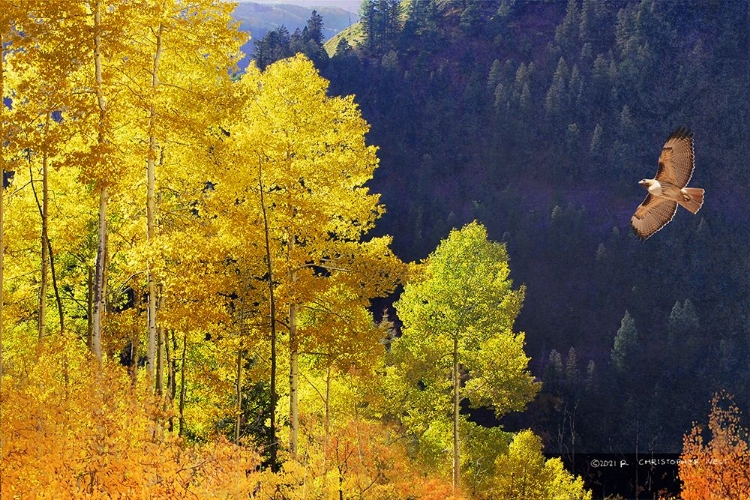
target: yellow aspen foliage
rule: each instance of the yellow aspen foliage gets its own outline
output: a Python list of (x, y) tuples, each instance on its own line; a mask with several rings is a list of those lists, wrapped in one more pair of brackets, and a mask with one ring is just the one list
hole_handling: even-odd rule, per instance
[[(95, 209), (88, 189), (77, 181), (75, 169), (66, 166), (66, 172), (52, 172), (49, 179), (49, 191), (55, 194), (55, 203), (50, 203), (48, 235), (54, 256), (57, 285), (64, 308), (66, 329), (80, 333), (85, 344), (88, 327), (87, 315), (89, 290), (88, 281), (88, 270), (93, 270), (93, 258), (95, 254)], [(41, 226), (37, 196), (41, 194), (32, 190), (32, 178), (39, 182), (36, 163), (16, 170), (12, 185), (5, 192), (6, 214), (5, 228), (6, 240), (5, 272), (6, 278), (6, 306), (3, 317), (9, 322), (7, 341), (16, 345), (26, 345), (31, 349), (35, 344), (32, 333), (37, 319), (39, 274), (39, 238)], [(57, 307), (50, 307), (47, 319), (47, 325), (50, 332), (60, 331), (54, 326), (59, 324)], [(48, 289), (47, 300), (51, 306), (56, 300), (51, 285)], [(13, 356), (12, 350), (6, 354)]]
[[(538, 387), (528, 373), (523, 334), (511, 331), (523, 299), (523, 288), (513, 290), (504, 246), (489, 242), (479, 224), (454, 234), (422, 265), (405, 265), (391, 252), (391, 237), (369, 234), (386, 209), (367, 185), (378, 165), (377, 148), (367, 143), (368, 126), (352, 96), (333, 97), (311, 61), (300, 55), (259, 70), (251, 64), (239, 79), (234, 73), (245, 37), (231, 18), (233, 3), (216, 0), (0, 0), (0, 167), (16, 173), (0, 204), (0, 498), (182, 498), (459, 499), (504, 487), (505, 472), (516, 474), (517, 455), (537, 462), (538, 443), (520, 434), (508, 449), (509, 436), (500, 429), (482, 430), (458, 414), (461, 401), (493, 406), (498, 414), (522, 408)], [(373, 299), (392, 295), (400, 283), (407, 286), (397, 308), (406, 328), (398, 341), (386, 314), (379, 323), (371, 310)], [(577, 485), (556, 461), (540, 462), (543, 492), (578, 492)], [(448, 481), (445, 451), (450, 448), (469, 479)]]
[(562, 498), (574, 500), (590, 500), (592, 496), (591, 492), (585, 490), (582, 478), (574, 476), (565, 470), (560, 459), (556, 458), (546, 459), (542, 453), (542, 440), (527, 429), (516, 434), (509, 446), (507, 453), (498, 457), (496, 461), (496, 481), (483, 497), (488, 499), (553, 500)]
[[(289, 359), (290, 449), (293, 457), (297, 451), (299, 424), (300, 354), (330, 349), (337, 342), (343, 345), (355, 339), (357, 328), (306, 327), (300, 322), (305, 309), (338, 313), (327, 300), (331, 290), (337, 290), (336, 308), (345, 305), (341, 298), (348, 297), (346, 308), (367, 308), (371, 299), (392, 292), (403, 273), (403, 266), (390, 251), (390, 237), (362, 240), (383, 210), (376, 194), (371, 194), (365, 185), (378, 165), (374, 147), (366, 144), (365, 135), (369, 128), (351, 97), (327, 97), (327, 81), (319, 76), (311, 61), (301, 55), (272, 64), (262, 73), (252, 67), (242, 76), (236, 96), (244, 102), (239, 120), (222, 129), (223, 141), (217, 144), (216, 157), (221, 167), (214, 170), (216, 184), (214, 196), (225, 201), (220, 206), (234, 224), (221, 231), (233, 233), (238, 245), (237, 256), (261, 258), (266, 267), (265, 275), (270, 284), (263, 301), (273, 302), (269, 326), (285, 325), (288, 336), (285, 346)], [(310, 324), (320, 324), (324, 315), (319, 314)]]
[(2, 456), (0, 462), (0, 485), (4, 497), (15, 498), (175, 498), (191, 495), (201, 498), (232, 497), (246, 496), (259, 485), (255, 471), (259, 460), (253, 453), (217, 439), (204, 446), (191, 445), (165, 432), (158, 423), (162, 407), (143, 383), (133, 387), (124, 369), (115, 365), (92, 363), (81, 343), (63, 336), (46, 344), (32, 356), (15, 360), (10, 375), (14, 383), (3, 383), (1, 421), (3, 432)]
[(682, 482), (681, 498), (688, 500), (746, 499), (750, 498), (750, 447), (748, 443), (749, 430), (741, 424), (741, 413), (728, 394), (723, 392), (715, 395), (713, 399), (707, 428), (710, 438), (706, 440), (706, 427), (695, 423), (689, 433), (685, 435), (679, 468), (679, 476)]

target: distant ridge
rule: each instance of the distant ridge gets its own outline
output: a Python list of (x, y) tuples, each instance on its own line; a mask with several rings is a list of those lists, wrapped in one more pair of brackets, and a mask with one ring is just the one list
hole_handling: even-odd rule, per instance
[[(355, 13), (359, 12), (362, 0), (248, 0), (255, 3), (266, 4), (291, 4), (308, 8), (336, 7)], [(246, 3), (246, 0), (236, 0), (240, 3)]]
[[(359, 18), (358, 14), (342, 7), (322, 5), (317, 7), (311, 4), (333, 3), (347, 6), (360, 3), (346, 0), (340, 2), (300, 0), (292, 0), (306, 5), (278, 3), (240, 2), (234, 12), (234, 18), (240, 22), (240, 31), (249, 32), (252, 39), (241, 48), (248, 57), (252, 53), (253, 41), (262, 39), (267, 33), (284, 25), (291, 35), (297, 29), (303, 29), (310, 18), (312, 10), (316, 10), (318, 14), (322, 16), (324, 25), (323, 33), (326, 41), (350, 26), (358, 22)], [(241, 69), (246, 67), (250, 59), (246, 56), (240, 64)]]

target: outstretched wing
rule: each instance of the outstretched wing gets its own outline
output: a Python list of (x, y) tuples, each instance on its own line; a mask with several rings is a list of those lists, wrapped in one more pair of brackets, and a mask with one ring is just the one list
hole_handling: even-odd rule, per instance
[(672, 220), (677, 209), (677, 203), (668, 199), (652, 196), (650, 193), (643, 202), (639, 205), (631, 219), (631, 224), (636, 234), (641, 240), (645, 240), (663, 227)]
[(657, 181), (665, 181), (681, 188), (686, 186), (691, 178), (694, 168), (694, 156), (693, 135), (691, 131), (684, 127), (680, 127), (671, 134), (663, 147), (659, 160), (657, 173), (655, 177)]

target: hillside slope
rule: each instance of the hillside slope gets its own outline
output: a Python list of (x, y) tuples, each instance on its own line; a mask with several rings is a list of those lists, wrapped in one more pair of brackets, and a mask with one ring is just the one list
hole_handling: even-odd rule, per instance
[[(579, 450), (631, 450), (638, 438), (661, 451), (678, 451), (690, 422), (704, 415), (712, 392), (726, 387), (750, 407), (750, 334), (748, 330), (750, 283), (743, 277), (750, 268), (750, 232), (743, 220), (750, 197), (748, 169), (736, 161), (750, 145), (750, 117), (747, 7), (739, 3), (717, 6), (686, 1), (640, 0), (545, 2), (488, 0), (483, 2), (421, 1), (404, 10), (397, 30), (363, 31), (352, 52), (335, 57), (323, 72), (331, 81), (332, 93), (354, 94), (371, 126), (370, 140), (380, 148), (381, 165), (371, 185), (389, 209), (378, 231), (394, 235), (394, 248), (404, 259), (423, 259), (451, 229), (477, 218), (487, 226), (492, 237), (508, 244), (514, 278), (529, 288), (517, 327), (527, 332), (527, 343), (538, 373), (558, 403), (532, 416), (552, 451), (571, 446), (571, 442), (551, 439), (571, 419), (560, 408), (577, 404), (575, 439)], [(655, 173), (658, 154), (667, 136), (681, 124), (694, 130), (697, 167), (692, 183), (707, 189), (706, 204), (696, 217), (680, 209), (672, 223), (644, 244), (631, 235), (629, 217), (645, 195), (636, 182)], [(614, 340), (627, 310), (638, 327), (638, 344), (627, 358), (633, 378), (611, 365)], [(678, 383), (684, 373), (702, 374), (690, 387)], [(706, 402), (688, 407), (671, 402), (684, 400)]]

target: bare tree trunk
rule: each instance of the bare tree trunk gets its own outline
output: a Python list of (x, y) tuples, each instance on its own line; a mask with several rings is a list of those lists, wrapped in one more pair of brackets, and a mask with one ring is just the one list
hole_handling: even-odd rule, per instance
[[(173, 330), (167, 330), (164, 340), (167, 369), (167, 395), (169, 408), (171, 408), (176, 395), (176, 382), (175, 378), (176, 374), (176, 361), (175, 357), (177, 352), (177, 342)], [(171, 411), (168, 421), (168, 431), (173, 433), (174, 423)], [(172, 348), (170, 348), (170, 333), (171, 335), (171, 342)]]
[(459, 419), (460, 400), (459, 393), (460, 385), (459, 374), (458, 351), (458, 336), (454, 336), (453, 355), (453, 444), (453, 467), (452, 488), (454, 495), (457, 493), (460, 481), (460, 458)]
[(156, 392), (159, 396), (163, 395), (163, 351), (164, 347), (163, 336), (163, 332), (161, 327), (157, 327), (156, 358), (156, 363), (155, 386)]
[(235, 444), (239, 444), (242, 412), (242, 390), (241, 392), (242, 384), (242, 350), (240, 349), (237, 354), (236, 377), (236, 390), (237, 412), (235, 424), (235, 437), (234, 435)]
[[(158, 75), (159, 67), (162, 51), (162, 43), (163, 25), (160, 25), (156, 35), (156, 49), (153, 60), (151, 87), (152, 99), (149, 109), (149, 146), (147, 162), (147, 235), (149, 247), (153, 245), (155, 234), (155, 165), (157, 152), (156, 129), (156, 110), (153, 100), (156, 96), (156, 91), (159, 84)], [(147, 274), (148, 302), (148, 355), (147, 368), (149, 376), (154, 377), (154, 365), (156, 344), (157, 326), (156, 287), (153, 276), (153, 261), (149, 256)], [(161, 388), (157, 387), (157, 392), (161, 392)]]
[[(48, 286), (48, 276), (51, 272), (52, 283), (59, 315), (60, 333), (64, 333), (64, 314), (61, 297), (57, 283), (52, 246), (48, 236), (49, 220), (48, 210), (49, 202), (48, 178), (49, 172), (49, 158), (45, 147), (42, 158), (42, 197), (40, 201), (35, 185), (32, 166), (29, 166), (30, 172), (30, 184), (40, 216), (41, 224), (41, 255), (40, 272), (41, 276), (39, 297), (38, 324), (38, 338), (42, 339), (46, 334), (46, 301)], [(50, 125), (51, 114), (47, 112), (46, 128)]]
[[(46, 335), (46, 305), (48, 281), (48, 161), (48, 157), (46, 145), (43, 145), (42, 158), (42, 195), (40, 211), (41, 215), (41, 274), (39, 296), (38, 325), (38, 337), (41, 341)], [(49, 122), (50, 116), (48, 112), (46, 126), (49, 127)], [(37, 191), (34, 191), (35, 196)]]
[(93, 280), (94, 282), (93, 270), (89, 265), (87, 268), (87, 346), (93, 353), (93, 287)]
[[(174, 330), (170, 330), (172, 345), (171, 355), (168, 346), (167, 348), (167, 361), (169, 365), (169, 380), (168, 384), (169, 388), (170, 400), (174, 401), (176, 394), (176, 389), (177, 385), (176, 383), (177, 363), (176, 358), (178, 345)], [(169, 340), (167, 337), (166, 345), (169, 346)]]
[[(102, 329), (102, 319), (104, 314), (106, 293), (105, 292), (105, 280), (107, 257), (107, 208), (109, 196), (107, 180), (101, 178), (99, 188), (98, 241), (94, 286), (93, 293), (94, 298), (92, 317), (93, 315), (92, 332), (92, 350), (96, 359), (102, 361), (101, 333)], [(106, 141), (105, 131), (106, 121), (106, 105), (103, 88), (102, 41), (101, 33), (102, 29), (101, 13), (102, 9), (101, 0), (97, 0), (94, 9), (94, 52), (95, 74), (95, 89), (99, 113), (99, 120), (98, 143), (101, 147)]]
[(277, 387), (277, 357), (276, 346), (277, 342), (276, 319), (276, 307), (274, 285), (274, 274), (270, 243), (270, 233), (265, 202), (264, 188), (261, 168), (259, 165), (259, 182), (260, 202), (264, 225), (265, 249), (265, 257), (267, 268), (267, 278), (269, 297), (269, 322), (271, 341), (270, 404), (270, 441), (269, 460), (272, 471), (277, 472), (279, 468), (277, 460), (277, 454), (278, 448), (276, 422), (276, 410), (278, 402)]
[(292, 303), (289, 307), (289, 331), (290, 353), (290, 433), (289, 450), (292, 459), (297, 460), (299, 430), (299, 417), (298, 394), (299, 374), (298, 362), (299, 354), (298, 350), (297, 327), (297, 304)]
[(329, 358), (326, 376), (326, 384), (324, 404), (324, 438), (323, 461), (324, 493), (328, 494), (328, 479), (327, 460), (329, 451), (330, 435), (330, 403), (331, 381), (331, 362)]
[(105, 281), (107, 245), (107, 220), (106, 216), (108, 199), (108, 190), (106, 185), (100, 188), (99, 220), (98, 231), (98, 243), (95, 276), (93, 286), (92, 337), (91, 345), (95, 358), (100, 361), (102, 360), (102, 349), (101, 342), (102, 320), (104, 314), (105, 304)]
[(184, 409), (186, 393), (185, 381), (186, 365), (187, 334), (185, 332), (183, 339), (183, 350), (181, 360), (181, 382), (179, 406), (179, 428), (178, 435), (183, 437), (185, 429)]
[[(164, 343), (164, 334), (162, 326), (157, 326), (156, 330), (157, 338), (156, 365), (156, 393), (161, 396), (163, 393), (163, 385)], [(157, 288), (158, 297), (157, 300), (157, 306), (156, 310), (160, 311), (162, 307), (162, 287), (160, 284)]]
[(136, 335), (131, 336), (131, 364), (128, 369), (131, 380), (131, 384), (134, 388), (137, 384), (138, 360), (139, 355), (140, 357), (139, 346), (139, 341), (138, 336), (136, 331)]
[[(3, 373), (3, 309), (4, 261), (4, 203), (5, 181), (5, 171), (6, 165), (4, 148), (6, 136), (5, 127), (5, 119), (6, 107), (4, 102), (0, 98), (0, 389)], [(0, 97), (4, 95), (4, 52), (3, 48), (6, 41), (2, 31), (7, 28), (3, 25), (0, 29)], [(2, 441), (0, 438), (0, 452), (2, 452)]]
[(60, 332), (63, 335), (65, 328), (64, 311), (57, 281), (57, 276), (55, 268), (54, 254), (52, 250), (51, 242), (47, 239), (50, 269), (53, 288), (55, 296), (59, 316)]

